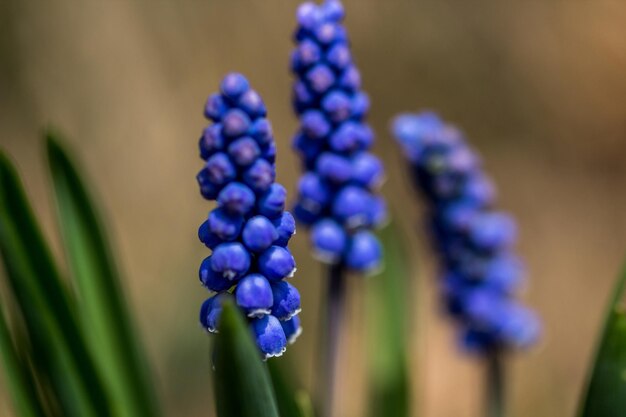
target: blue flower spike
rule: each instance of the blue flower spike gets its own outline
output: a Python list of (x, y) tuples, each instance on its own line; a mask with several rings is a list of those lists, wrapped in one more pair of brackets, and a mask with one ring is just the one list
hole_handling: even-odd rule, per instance
[(541, 332), (539, 320), (533, 312), (516, 301), (514, 297), (523, 280), (524, 270), (522, 262), (512, 253), (517, 234), (515, 221), (507, 214), (494, 210), (495, 191), (491, 182), (483, 171), (478, 155), (470, 149), (461, 133), (453, 127), (445, 123), (434, 113), (426, 112), (418, 114), (404, 114), (395, 118), (392, 127), (393, 133), (411, 167), (415, 185), (424, 195), (428, 204), (434, 244), (441, 256), (443, 304), (459, 326), (462, 344), (466, 350), (483, 354), (507, 348), (525, 348), (535, 343)]
[(296, 268), (295, 261), (287, 247), (290, 239), (295, 233), (295, 221), (293, 216), (285, 210), (286, 189), (275, 181), (275, 145), (270, 122), (266, 118), (266, 108), (260, 95), (252, 89), (247, 79), (241, 74), (231, 73), (224, 78), (220, 86), (220, 93), (211, 95), (206, 102), (204, 114), (212, 123), (203, 130), (199, 143), (200, 157), (206, 162), (197, 177), (202, 197), (218, 202), (198, 230), (198, 238), (213, 252), (201, 264), (199, 275), (202, 285), (214, 294), (201, 305), (200, 323), (208, 332), (217, 332), (223, 298), (231, 297), (248, 318), (251, 331), (264, 359), (282, 355), (288, 343), (293, 342), (302, 329), (296, 316), (300, 311), (300, 295), (295, 287), (283, 280), (294, 275)]
[(345, 12), (339, 0), (327, 0), (320, 4), (309, 2), (302, 4), (297, 11), (298, 28), (295, 33), (296, 47), (292, 54), (291, 67), (295, 77), (293, 89), (293, 107), (300, 120), (300, 127), (293, 140), (293, 146), (300, 157), (304, 172), (298, 186), (298, 194), (294, 214), (299, 223), (311, 228), (310, 238), (314, 254), (324, 263), (341, 266), (349, 270), (370, 274), (378, 270), (382, 260), (382, 252), (377, 238), (368, 231), (381, 226), (387, 220), (386, 207), (381, 197), (377, 195), (384, 179), (384, 171), (381, 161), (369, 152), (375, 136), (366, 121), (370, 101), (360, 86), (360, 75), (352, 57), (346, 31), (342, 23)]

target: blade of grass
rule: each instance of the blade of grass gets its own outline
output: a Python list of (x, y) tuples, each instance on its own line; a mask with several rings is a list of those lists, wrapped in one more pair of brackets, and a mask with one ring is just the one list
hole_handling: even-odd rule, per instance
[(16, 351), (2, 308), (0, 308), (0, 361), (9, 393), (13, 401), (14, 407), (19, 417), (43, 417), (46, 415), (44, 411), (45, 406), (41, 404), (35, 388), (35, 384), (28, 368), (20, 359)]
[[(4, 311), (9, 313), (6, 316), (17, 358), (21, 363), (30, 378), (31, 385), (39, 397), (39, 401), (45, 411), (46, 417), (63, 417), (55, 390), (52, 384), (50, 377), (49, 351), (48, 347), (41, 344), (32, 344), (27, 332), (27, 323), (25, 323), (24, 318), (14, 300), (6, 296), (2, 298)], [(0, 270), (0, 279), (4, 279), (5, 275)], [(0, 284), (0, 290), (9, 289)]]
[(29, 340), (33, 345), (44, 346), (45, 359), (39, 362), (46, 365), (46, 372), (66, 416), (87, 417), (110, 416), (108, 404), (102, 385), (79, 328), (72, 308), (73, 300), (69, 296), (34, 216), (16, 172), (9, 160), (0, 151), (0, 249), (6, 268), (7, 281), (24, 319)]
[(306, 394), (293, 379), (295, 379), (290, 370), (287, 358), (281, 358), (281, 360), (269, 360), (268, 367), (273, 386), (275, 391), (278, 409), (281, 417), (305, 417), (300, 401), (304, 400), (301, 396)]
[(626, 409), (626, 295), (626, 268), (625, 268), (615, 287), (605, 320), (603, 333), (599, 342), (597, 353), (590, 377), (585, 398), (582, 404), (580, 415), (584, 417), (611, 417), (623, 414)]
[(305, 390), (301, 390), (296, 393), (296, 402), (300, 411), (300, 415), (303, 417), (315, 417), (315, 413), (313, 403), (311, 397)]
[(409, 307), (409, 299), (414, 298), (411, 289), (407, 258), (401, 240), (401, 235), (391, 223), (380, 232), (385, 255), (385, 269), (379, 274), (368, 281), (368, 307), (371, 339), (369, 340), (370, 352), (370, 375), (369, 416), (374, 417), (384, 417), (388, 416), (403, 417), (410, 415), (408, 362), (407, 347), (409, 330), (407, 320), (413, 313)]
[(113, 403), (118, 416), (137, 417), (159, 416), (159, 410), (151, 381), (148, 377), (147, 365), (141, 352), (132, 321), (123, 295), (119, 273), (114, 261), (111, 249), (96, 207), (76, 167), (59, 143), (55, 134), (49, 131), (46, 135), (47, 154), (56, 197), (58, 217), (62, 232), (65, 251), (73, 278), (78, 286), (81, 297), (78, 304), (92, 350), (96, 353), (96, 361), (112, 393)]
[(213, 383), (218, 417), (279, 417), (274, 393), (267, 368), (260, 358), (260, 354), (251, 337), (251, 332), (239, 311), (231, 301), (227, 299), (224, 303), (219, 326), (219, 332), (216, 337), (213, 356), (215, 369)]

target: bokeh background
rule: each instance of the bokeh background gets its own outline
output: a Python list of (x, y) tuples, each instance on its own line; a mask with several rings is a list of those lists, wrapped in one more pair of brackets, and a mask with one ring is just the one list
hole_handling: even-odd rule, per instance
[[(347, 24), (366, 88), (372, 99), (371, 121), (378, 135), (375, 151), (385, 160), (389, 173), (385, 191), (415, 267), (412, 274), (411, 365), (415, 411), (427, 416), (480, 416), (482, 367), (478, 361), (460, 354), (448, 322), (439, 315), (434, 287), (434, 269), (425, 234), (419, 229), (421, 208), (413, 194), (388, 129), (389, 119), (397, 112), (431, 107), (463, 128), (483, 157), (499, 188), (500, 206), (516, 215), (521, 229), (520, 250), (531, 274), (525, 300), (538, 310), (546, 326), (543, 341), (535, 350), (513, 356), (509, 365), (511, 416), (566, 416), (574, 413), (608, 296), (626, 249), (626, 2), (613, 1), (402, 1), (346, 0)], [(228, 70), (243, 71), (265, 99), (278, 141), (278, 179), (293, 193), (299, 167), (289, 144), (297, 125), (289, 104), (291, 78), (287, 70), (297, 1), (277, 0), (234, 1), (216, 0), (40, 1), (0, 0), (0, 145), (18, 163), (49, 237), (56, 233), (39, 129), (50, 123), (62, 129), (81, 160), (104, 207), (126, 278), (125, 284), (169, 416), (207, 416), (212, 406), (209, 384), (208, 339), (196, 324), (198, 307), (206, 295), (197, 282), (197, 266), (207, 252), (196, 238), (196, 229), (211, 206), (200, 198), (194, 177), (201, 165), (196, 146), (203, 125), (202, 104)], [(371, 339), (361, 281), (351, 282), (350, 323), (343, 351), (342, 416), (364, 416), (366, 347)], [(300, 269), (293, 280), (303, 295), (305, 333), (286, 355), (307, 387), (313, 382), (321, 270), (307, 251), (307, 235), (301, 231), (292, 242)], [(7, 403), (0, 397), (0, 416), (10, 416)]]

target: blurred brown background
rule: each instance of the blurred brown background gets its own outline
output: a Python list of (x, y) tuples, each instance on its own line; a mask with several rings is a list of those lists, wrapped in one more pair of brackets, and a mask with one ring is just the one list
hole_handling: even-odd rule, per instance
[[(416, 410), (429, 417), (471, 417), (480, 415), (479, 363), (458, 353), (448, 323), (439, 317), (432, 285), (433, 272), (425, 236), (416, 234), (420, 208), (410, 189), (387, 128), (390, 117), (400, 111), (433, 108), (462, 127), (483, 155), (487, 167), (499, 186), (501, 206), (519, 218), (522, 238), (520, 248), (532, 271), (526, 301), (537, 309), (545, 322), (545, 339), (536, 350), (515, 356), (510, 365), (512, 417), (573, 415), (607, 297), (626, 249), (626, 1), (400, 1), (346, 0), (347, 22), (355, 54), (373, 103), (371, 121), (378, 134), (376, 151), (387, 163), (389, 178), (385, 191), (399, 224), (406, 229), (419, 272), (410, 278), (426, 291), (416, 291), (414, 305), (422, 314), (413, 324), (412, 368)], [(55, 233), (39, 129), (50, 122), (64, 131), (86, 169), (105, 209), (127, 278), (126, 284), (170, 416), (207, 416), (211, 407), (207, 337), (196, 325), (197, 308), (205, 296), (196, 279), (197, 267), (207, 252), (196, 239), (196, 229), (211, 206), (200, 198), (194, 177), (202, 162), (197, 158), (197, 138), (205, 122), (202, 116), (203, 101), (227, 71), (242, 71), (266, 100), (278, 143), (278, 179), (292, 191), (299, 171), (289, 143), (297, 124), (290, 110), (290, 77), (287, 66), (297, 2), (284, 0), (86, 1), (36, 1), (0, 0), (0, 145), (17, 161), (50, 237)], [(286, 356), (296, 363), (305, 384), (311, 384), (320, 287), (319, 268), (307, 252), (306, 233), (300, 232), (293, 243), (300, 269), (294, 280), (304, 297), (304, 334)], [(354, 283), (350, 336), (346, 346), (342, 415), (363, 416), (365, 311), (358, 283)], [(10, 415), (5, 401), (0, 399), (0, 415)]]

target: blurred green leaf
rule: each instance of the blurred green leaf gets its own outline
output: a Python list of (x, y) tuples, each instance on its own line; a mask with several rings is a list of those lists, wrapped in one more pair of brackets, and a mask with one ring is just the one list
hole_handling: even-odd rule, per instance
[(303, 389), (296, 392), (296, 401), (302, 417), (315, 417), (315, 413), (313, 403), (311, 397), (308, 392)]
[(91, 348), (95, 355), (96, 361), (112, 394), (112, 402), (117, 416), (146, 417), (160, 415), (152, 383), (149, 379), (145, 360), (140, 350), (133, 324), (124, 299), (117, 268), (97, 210), (77, 169), (59, 143), (55, 134), (48, 131), (46, 135), (47, 154), (55, 192), (59, 218), (66, 254), (74, 280), (77, 284), (80, 295), (78, 305)]
[(309, 398), (307, 402), (308, 395), (297, 383), (289, 365), (287, 358), (282, 358), (279, 360), (272, 360), (268, 361), (268, 368), (276, 396), (279, 413), (281, 417), (307, 417), (308, 407), (313, 407)]
[(16, 351), (2, 308), (0, 308), (0, 361), (1, 367), (9, 393), (19, 417), (42, 417), (46, 415), (44, 411), (45, 406), (41, 403), (36, 391), (34, 382), (27, 365), (23, 363)]
[(213, 355), (215, 370), (213, 375), (217, 413), (219, 417), (279, 417), (275, 396), (267, 368), (260, 358), (259, 350), (252, 340), (251, 333), (240, 312), (230, 300), (226, 300), (223, 304), (219, 327), (219, 332), (216, 337)]
[(369, 413), (370, 417), (402, 417), (410, 415), (408, 362), (407, 349), (409, 331), (407, 318), (413, 315), (408, 301), (416, 296), (412, 293), (407, 256), (402, 243), (402, 235), (391, 223), (380, 232), (385, 256), (385, 269), (378, 275), (369, 279), (367, 299), (368, 315), (370, 326), (369, 335), (370, 377)]
[(622, 415), (626, 412), (626, 296), (626, 268), (618, 281), (613, 294), (605, 321), (603, 334), (600, 340), (596, 358), (592, 370), (585, 399), (581, 411), (581, 417), (612, 417)]
[(48, 379), (65, 416), (74, 417), (110, 416), (109, 405), (92, 359), (89, 354), (73, 310), (74, 301), (69, 295), (39, 228), (15, 170), (4, 154), (0, 153), (0, 249), (6, 268), (8, 283), (25, 322), (28, 337), (32, 345), (46, 348), (37, 350), (46, 357), (36, 358), (41, 365), (42, 379)]

